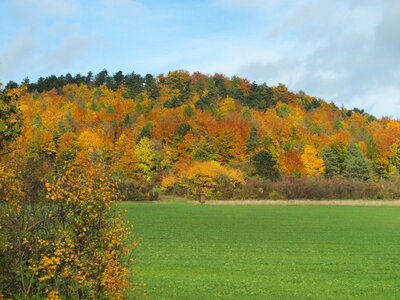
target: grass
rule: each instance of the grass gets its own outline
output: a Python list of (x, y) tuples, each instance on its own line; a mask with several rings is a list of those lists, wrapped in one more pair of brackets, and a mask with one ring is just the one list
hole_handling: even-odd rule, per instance
[(134, 280), (138, 285), (134, 295), (148, 294), (148, 299), (347, 299), (400, 299), (400, 208), (390, 207), (293, 206), (201, 206), (188, 203), (163, 203), (123, 203), (129, 219), (134, 221), (136, 234), (142, 237), (138, 252), (137, 262), (134, 267), (137, 273)]

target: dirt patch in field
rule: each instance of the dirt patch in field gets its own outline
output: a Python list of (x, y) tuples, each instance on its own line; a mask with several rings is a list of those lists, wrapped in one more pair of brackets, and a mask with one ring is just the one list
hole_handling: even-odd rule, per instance
[(346, 206), (400, 206), (400, 200), (210, 200), (206, 201), (205, 205), (281, 205), (285, 206), (292, 205), (307, 205)]

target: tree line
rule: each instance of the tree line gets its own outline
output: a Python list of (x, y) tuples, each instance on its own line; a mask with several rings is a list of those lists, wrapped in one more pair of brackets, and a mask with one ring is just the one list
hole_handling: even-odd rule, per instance
[[(357, 179), (365, 186), (365, 197), (394, 197), (398, 191), (394, 188), (382, 189), (382, 181), (389, 186), (398, 177), (400, 150), (400, 127), (398, 121), (387, 118), (378, 119), (356, 108), (350, 110), (301, 92), (292, 92), (283, 83), (271, 87), (264, 83), (260, 84), (235, 76), (229, 77), (219, 74), (210, 75), (179, 70), (156, 76), (148, 74), (144, 77), (133, 72), (126, 76), (120, 71), (111, 76), (105, 70), (93, 76), (90, 72), (87, 76), (51, 76), (26, 85), (29, 92), (19, 100), (25, 118), (22, 134), (18, 141), (18, 155), (41, 164), (56, 166), (70, 160), (104, 161), (109, 167), (112, 177), (119, 182), (119, 188), (128, 200), (155, 199), (161, 193), (182, 194), (194, 198), (202, 191), (210, 198), (245, 198), (292, 197), (285, 186), (308, 180), (317, 186), (328, 186), (334, 182), (339, 182), (329, 197), (353, 197), (355, 192), (350, 188), (345, 196), (339, 188)], [(17, 84), (9, 84), (7, 90), (13, 90)]]

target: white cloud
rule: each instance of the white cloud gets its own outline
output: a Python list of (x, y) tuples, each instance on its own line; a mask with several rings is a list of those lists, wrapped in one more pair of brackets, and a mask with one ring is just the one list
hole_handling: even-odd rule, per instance
[(31, 13), (33, 10), (40, 15), (44, 15), (53, 17), (64, 16), (71, 16), (79, 10), (79, 6), (77, 2), (72, 0), (17, 0), (16, 3), (19, 8)]
[(8, 78), (0, 78), (0, 80), (9, 81), (12, 77), (19, 76), (20, 72), (25, 72), (26, 68), (30, 67), (34, 64), (35, 56), (34, 54), (37, 47), (36, 43), (33, 37), (31, 29), (21, 32), (14, 37), (13, 40), (8, 43), (6, 47), (0, 50), (0, 74), (7, 74)]
[[(297, 6), (293, 5), (288, 8), (289, 14), (269, 27), (268, 41), (262, 46), (269, 51), (265, 58), (253, 59), (246, 58), (237, 67), (236, 72), (246, 77), (260, 81), (265, 81), (269, 84), (284, 83), (294, 90), (303, 90), (315, 96), (324, 98), (329, 101), (333, 100), (346, 106), (357, 106), (377, 115), (394, 114), (399, 117), (398, 81), (400, 64), (400, 36), (397, 31), (400, 26), (400, 2), (395, 0), (377, 1), (359, 1), (355, 0), (335, 1), (326, 1), (309, 0), (298, 2)], [(266, 58), (271, 56), (271, 52), (279, 55), (279, 59), (273, 60)], [(253, 50), (260, 53), (260, 47)]]
[(77, 35), (70, 35), (65, 38), (58, 47), (51, 51), (48, 51), (48, 53), (42, 57), (42, 65), (46, 71), (58, 71), (61, 69), (65, 69), (76, 63), (84, 61), (82, 60), (86, 52), (94, 45), (94, 41), (89, 38)]
[(138, 18), (143, 14), (145, 10), (145, 6), (140, 2), (136, 0), (102, 0), (104, 10), (102, 14), (109, 17), (112, 17), (119, 22), (121, 21), (121, 18), (129, 17), (130, 21), (134, 21)]
[(281, 1), (275, 0), (249, 0), (245, 1), (241, 0), (214, 0), (213, 2), (218, 5), (231, 9), (245, 9), (243, 8), (252, 9), (267, 9), (279, 3)]
[(395, 117), (399, 118), (400, 106), (400, 87), (390, 86), (379, 86), (379, 87), (368, 89), (361, 94), (354, 96), (349, 103), (345, 104), (350, 108), (355, 107), (361, 108), (368, 112), (373, 114), (378, 117), (386, 116), (391, 117)]

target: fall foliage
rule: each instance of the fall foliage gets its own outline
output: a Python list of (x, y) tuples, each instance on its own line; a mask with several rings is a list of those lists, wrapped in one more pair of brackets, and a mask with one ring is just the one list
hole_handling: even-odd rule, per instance
[[(134, 200), (154, 199), (160, 191), (181, 192), (193, 197), (203, 183), (197, 183), (195, 189), (182, 183), (193, 181), (192, 166), (198, 166), (199, 175), (204, 164), (211, 170), (217, 169), (233, 170), (244, 178), (239, 180), (241, 188), (255, 181), (278, 181), (288, 177), (331, 177), (356, 178), (375, 182), (396, 177), (400, 168), (399, 157), (400, 122), (384, 117), (379, 120), (357, 108), (349, 110), (302, 92), (292, 92), (283, 84), (274, 87), (249, 81), (235, 76), (230, 78), (220, 74), (209, 75), (178, 70), (155, 76), (149, 74), (142, 76), (133, 72), (125, 75), (120, 71), (111, 76), (105, 69), (94, 76), (49, 76), (27, 85), (28, 92), (20, 98), (20, 106), (25, 118), (22, 128), (22, 133), (15, 143), (14, 156), (47, 161), (47, 167), (71, 160), (96, 162), (103, 161), (110, 167), (112, 178), (120, 182), (127, 199)], [(211, 191), (210, 197), (230, 197), (231, 191), (219, 196)], [(2, 95), (11, 95), (18, 90), (8, 89)], [(217, 178), (215, 171), (210, 180), (215, 183)]]

